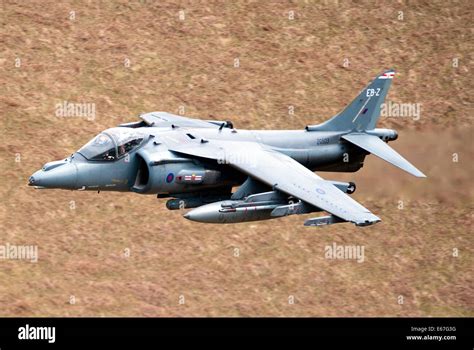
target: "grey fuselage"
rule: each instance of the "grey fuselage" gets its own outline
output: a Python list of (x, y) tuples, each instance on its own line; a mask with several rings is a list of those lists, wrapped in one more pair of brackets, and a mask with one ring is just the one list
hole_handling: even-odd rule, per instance
[[(102, 191), (131, 191), (143, 194), (155, 194), (172, 197), (176, 194), (197, 193), (214, 189), (230, 188), (242, 184), (247, 176), (228, 166), (204, 159), (190, 158), (168, 150), (167, 145), (159, 140), (164, 137), (180, 138), (186, 137), (209, 140), (251, 141), (262, 144), (287, 155), (313, 171), (355, 172), (361, 168), (367, 152), (343, 140), (341, 136), (350, 132), (311, 131), (305, 130), (238, 130), (225, 127), (220, 129), (214, 128), (154, 127), (150, 126), (134, 128), (120, 126), (103, 131), (111, 136), (127, 131), (140, 135), (140, 145), (119, 157), (107, 160), (91, 160), (86, 158), (80, 150), (64, 160), (47, 163), (44, 167), (30, 177), (29, 184), (36, 187)], [(395, 131), (387, 129), (374, 129), (368, 132), (387, 141), (396, 139), (397, 135)]]

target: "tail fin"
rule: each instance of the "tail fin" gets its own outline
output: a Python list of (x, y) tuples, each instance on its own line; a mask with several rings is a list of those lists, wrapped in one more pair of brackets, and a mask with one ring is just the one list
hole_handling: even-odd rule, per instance
[(311, 126), (307, 127), (308, 130), (329, 131), (361, 131), (374, 129), (380, 114), (381, 105), (384, 101), (391, 84), (392, 79), (395, 73), (395, 70), (387, 70), (377, 77), (367, 86), (361, 92), (344, 110), (327, 121), (319, 125)]

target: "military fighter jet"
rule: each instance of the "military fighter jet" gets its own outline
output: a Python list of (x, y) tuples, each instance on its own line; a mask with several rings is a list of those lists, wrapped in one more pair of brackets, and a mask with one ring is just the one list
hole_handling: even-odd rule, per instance
[(355, 189), (355, 184), (321, 179), (314, 171), (355, 172), (362, 167), (366, 155), (373, 154), (417, 177), (426, 176), (386, 144), (398, 137), (396, 130), (375, 128), (381, 108), (395, 73), (390, 69), (375, 78), (345, 109), (322, 124), (308, 126), (301, 130), (237, 130), (231, 121), (199, 120), (162, 112), (143, 113), (140, 121), (123, 124), (103, 131), (67, 159), (47, 163), (29, 178), (29, 185), (38, 188), (105, 191), (130, 191), (142, 194), (155, 194), (159, 198), (168, 198), (166, 205), (169, 210), (195, 208), (183, 214), (186, 219), (207, 223), (232, 223), (271, 219), (294, 214), (304, 214), (323, 211), (328, 213), (305, 221), (305, 226), (318, 226), (350, 221), (358, 226), (365, 226), (380, 222), (379, 218), (349, 196)]

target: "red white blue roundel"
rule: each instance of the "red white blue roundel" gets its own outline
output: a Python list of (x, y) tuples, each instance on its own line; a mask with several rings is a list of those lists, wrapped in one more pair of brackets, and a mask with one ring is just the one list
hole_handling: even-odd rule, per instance
[(173, 173), (169, 173), (166, 178), (166, 182), (169, 183), (171, 183), (172, 182), (174, 178), (174, 174)]

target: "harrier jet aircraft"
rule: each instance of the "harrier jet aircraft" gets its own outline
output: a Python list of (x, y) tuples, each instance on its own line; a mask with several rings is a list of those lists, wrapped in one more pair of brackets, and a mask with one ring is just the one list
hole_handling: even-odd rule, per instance
[(155, 194), (159, 198), (168, 198), (166, 205), (169, 210), (195, 208), (183, 214), (186, 219), (207, 223), (232, 223), (271, 219), (288, 215), (327, 212), (323, 216), (307, 219), (304, 224), (308, 226), (318, 226), (350, 221), (358, 226), (365, 226), (380, 222), (379, 218), (349, 196), (355, 189), (355, 184), (328, 180), (316, 175), (313, 171), (354, 172), (362, 167), (366, 155), (373, 154), (417, 177), (426, 176), (386, 144), (398, 137), (396, 130), (375, 128), (385, 98), (394, 75), (394, 70), (388, 70), (378, 76), (342, 111), (322, 124), (308, 126), (301, 130), (237, 130), (230, 121), (198, 120), (161, 112), (143, 113), (140, 121), (123, 124), (102, 132), (65, 160), (50, 162), (30, 177), (29, 185), (38, 188), (105, 191), (130, 191), (142, 194)]

